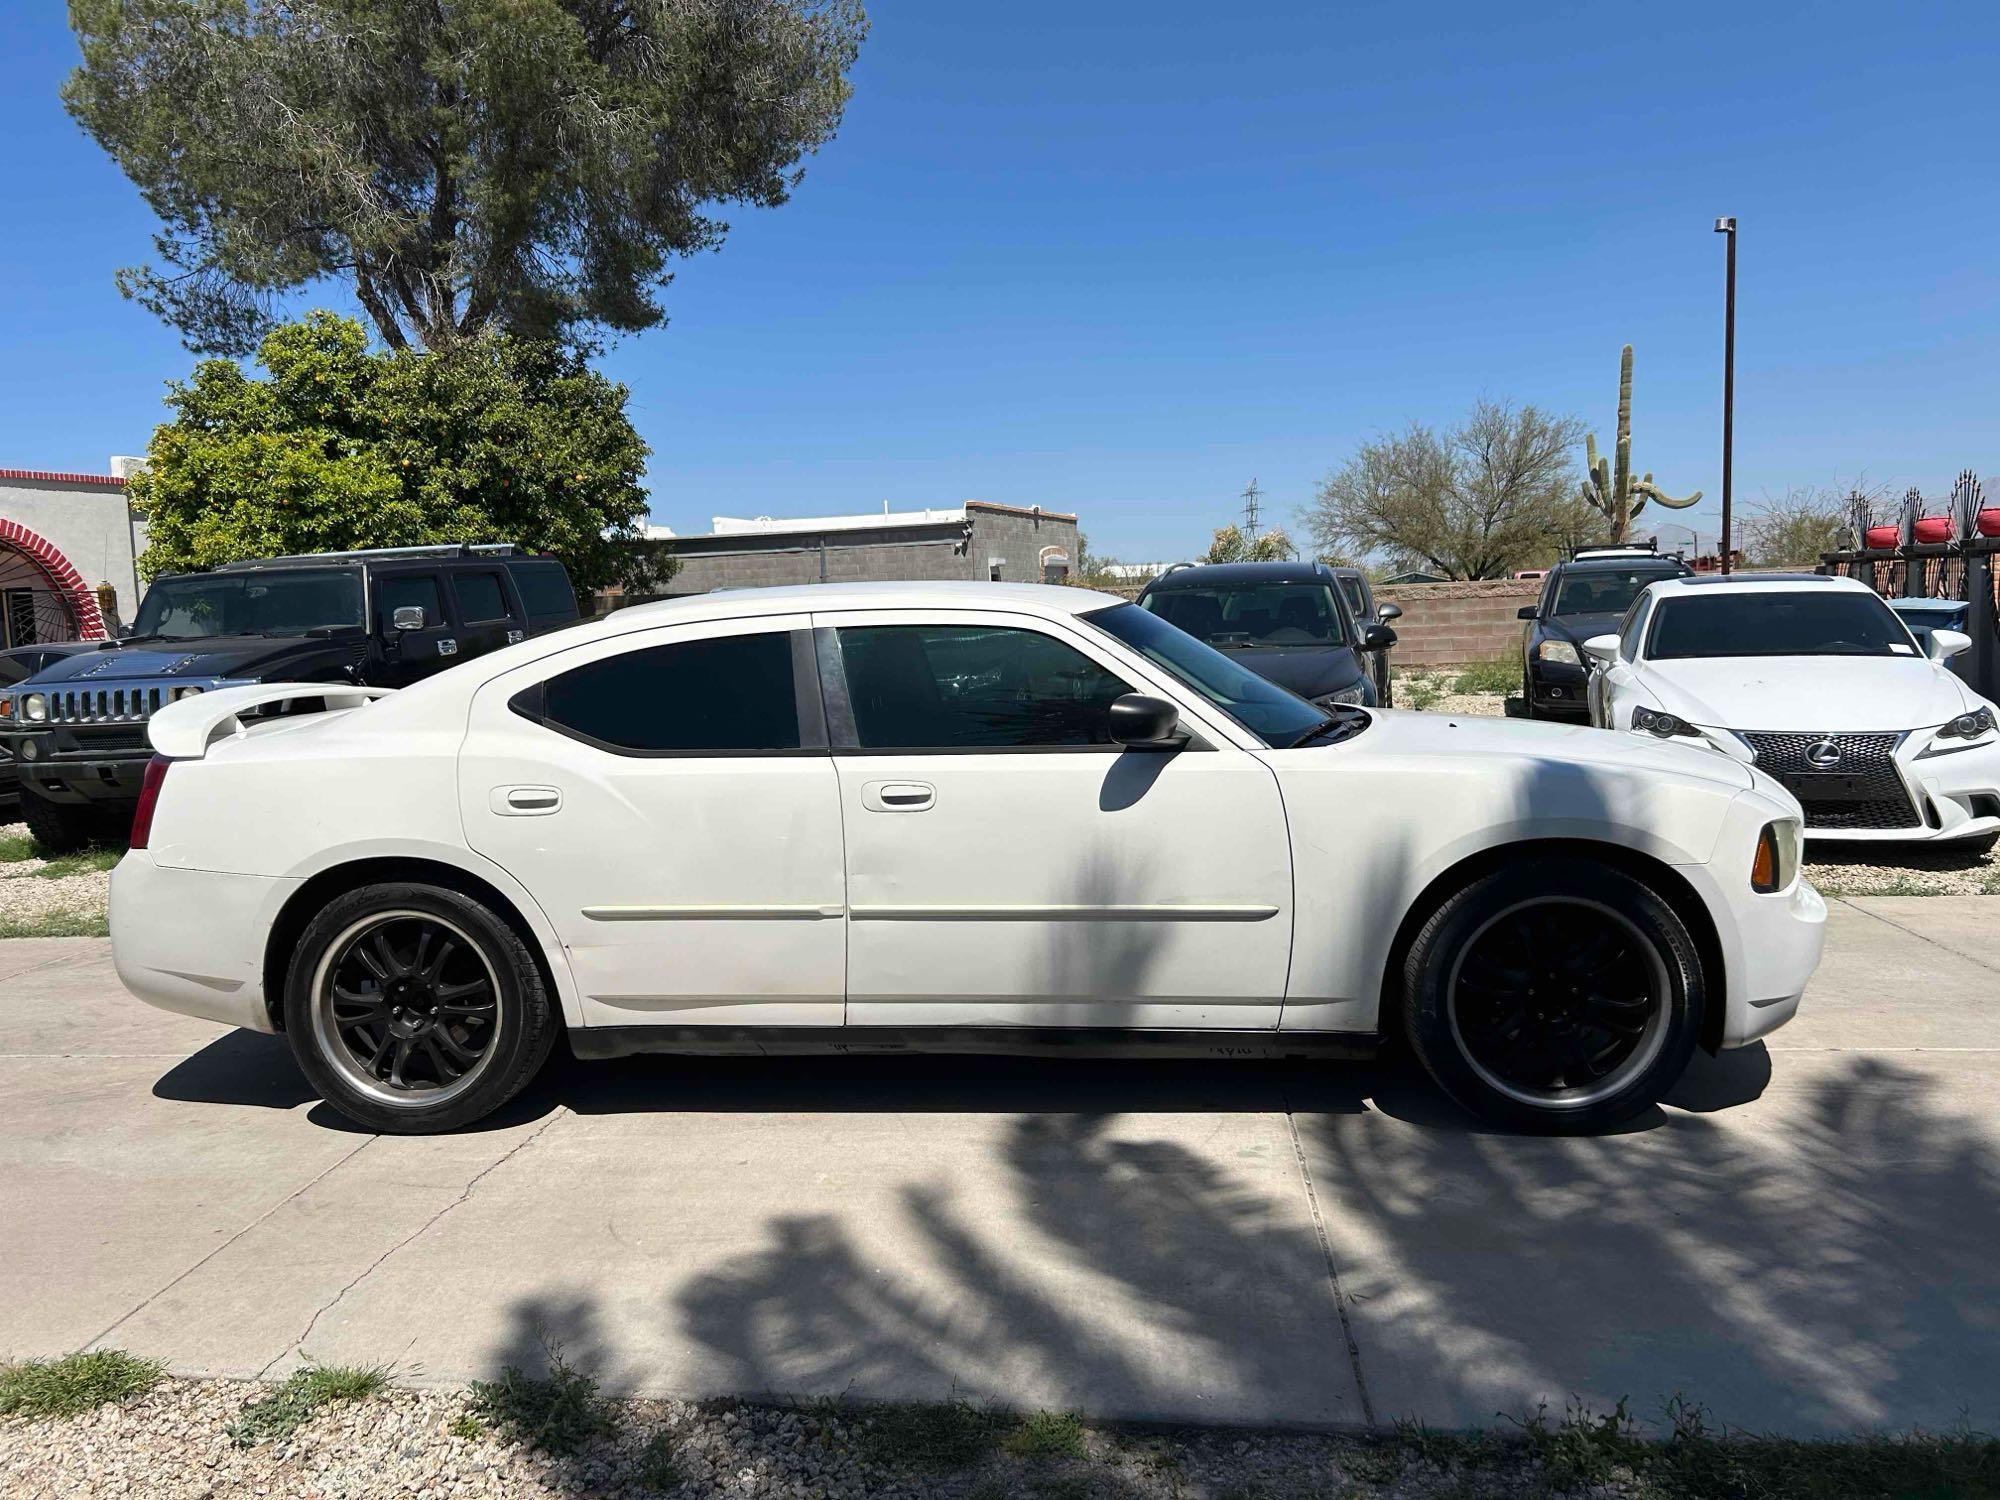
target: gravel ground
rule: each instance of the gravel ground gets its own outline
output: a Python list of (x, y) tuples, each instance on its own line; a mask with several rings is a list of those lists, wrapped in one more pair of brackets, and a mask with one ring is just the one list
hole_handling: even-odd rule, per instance
[(506, 1497), (510, 1500), (643, 1500), (647, 1497), (768, 1497), (777, 1500), (1239, 1500), (1342, 1496), (1350, 1500), (1442, 1500), (1446, 1497), (1659, 1496), (1612, 1455), (1580, 1472), (1563, 1445), (1591, 1441), (1589, 1430), (1561, 1420), (1459, 1438), (1405, 1427), (1377, 1438), (1230, 1431), (1102, 1429), (1059, 1416), (1050, 1424), (1061, 1441), (1035, 1453), (1017, 1420), (995, 1420), (966, 1443), (964, 1419), (983, 1420), (967, 1406), (949, 1414), (953, 1430), (910, 1429), (911, 1408), (885, 1410), (823, 1403), (785, 1405), (639, 1400), (603, 1404), (614, 1429), (561, 1458), (522, 1446), (471, 1418), (467, 1392), (390, 1388), (374, 1396), (321, 1409), (289, 1436), (242, 1447), (225, 1430), (268, 1385), (169, 1379), (148, 1393), (68, 1419), (0, 1418), (0, 1495), (70, 1500), (116, 1495), (188, 1500), (257, 1495), (275, 1500), (443, 1500), (447, 1497)]
[[(37, 858), (0, 862), (0, 934), (35, 933), (48, 926), (71, 931), (82, 924), (103, 922), (109, 895), (109, 870), (91, 869), (54, 878), (42, 873), (50, 862)], [(27, 839), (25, 827), (19, 823), (0, 825), (0, 843)]]

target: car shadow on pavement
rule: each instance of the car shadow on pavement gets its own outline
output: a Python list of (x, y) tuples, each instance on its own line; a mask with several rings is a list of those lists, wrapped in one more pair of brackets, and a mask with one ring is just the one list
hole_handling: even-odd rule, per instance
[(317, 1100), (318, 1096), (299, 1069), (285, 1037), (245, 1030), (232, 1030), (181, 1061), (155, 1081), (153, 1096), (164, 1100), (286, 1110)]

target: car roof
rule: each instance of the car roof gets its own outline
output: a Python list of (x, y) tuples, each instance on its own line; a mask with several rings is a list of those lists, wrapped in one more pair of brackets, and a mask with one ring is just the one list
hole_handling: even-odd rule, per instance
[(1187, 587), (1210, 587), (1291, 582), (1324, 582), (1331, 568), (1315, 562), (1289, 561), (1264, 561), (1200, 565), (1178, 568), (1160, 576), (1147, 586), (1148, 592)]
[(1612, 555), (1603, 554), (1563, 560), (1557, 563), (1548, 571), (1552, 573), (1607, 571), (1627, 572), (1648, 567), (1656, 567), (1662, 570), (1664, 576), (1681, 576), (1689, 571), (1684, 561), (1669, 555), (1636, 551)]
[(1657, 581), (1647, 587), (1655, 594), (1664, 597), (1684, 592), (1721, 593), (1794, 592), (1830, 589), (1874, 595), (1875, 591), (1857, 580), (1831, 575), (1799, 573), (1771, 573), (1747, 575), (1735, 574), (1728, 575), (1710, 574)]
[(725, 590), (632, 606), (615, 612), (607, 619), (658, 624), (676, 620), (748, 617), (814, 611), (899, 608), (986, 608), (1051, 615), (1075, 615), (1128, 602), (1119, 596), (1073, 586), (965, 581), (899, 581), (789, 585)]

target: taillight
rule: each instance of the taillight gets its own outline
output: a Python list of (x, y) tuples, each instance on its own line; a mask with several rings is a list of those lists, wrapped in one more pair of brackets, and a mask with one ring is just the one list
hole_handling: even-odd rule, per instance
[(151, 828), (157, 802), (164, 779), (171, 762), (167, 757), (156, 755), (149, 762), (144, 773), (138, 801), (134, 813), (129, 842), (130, 849), (140, 850), (148, 847)]

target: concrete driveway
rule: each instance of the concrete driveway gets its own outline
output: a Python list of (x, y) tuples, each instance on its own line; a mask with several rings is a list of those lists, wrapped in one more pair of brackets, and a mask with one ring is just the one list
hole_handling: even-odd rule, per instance
[(2000, 901), (1879, 897), (1835, 902), (1829, 955), (1799, 1021), (1762, 1047), (1702, 1065), (1668, 1107), (1615, 1137), (1563, 1141), (1486, 1134), (1388, 1067), (927, 1060), (557, 1062), (528, 1095), (486, 1130), (436, 1140), (359, 1134), (309, 1095), (282, 1042), (154, 1013), (123, 996), (100, 939), (14, 941), (0, 954), (0, 1355), (44, 1355), (103, 1342), (162, 1357), (181, 1373), (254, 1377), (314, 1361), (392, 1363), (409, 1380), (457, 1381), (539, 1361), (544, 1337), (615, 1389), (685, 1395), (721, 1392), (976, 1398), (1118, 1416), (1278, 1424), (1479, 1423), (1576, 1394), (1601, 1407), (1627, 1395), (1642, 1418), (1681, 1392), (1733, 1425), (1801, 1432), (2000, 1421)]

